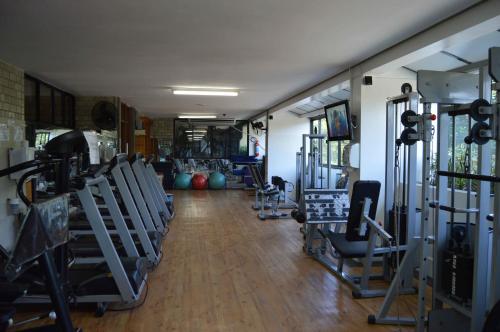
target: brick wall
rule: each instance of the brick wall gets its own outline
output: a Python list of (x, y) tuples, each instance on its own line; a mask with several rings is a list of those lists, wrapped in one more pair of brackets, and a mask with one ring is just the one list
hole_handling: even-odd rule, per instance
[(3, 120), (24, 121), (24, 75), (23, 71), (11, 65), (0, 61), (0, 118)]
[[(98, 128), (94, 125), (92, 121), (91, 114), (92, 109), (97, 102), (102, 101), (108, 101), (114, 104), (118, 111), (120, 108), (120, 101), (118, 97), (96, 96), (76, 96), (75, 103), (75, 124), (76, 128), (84, 130), (97, 130)], [(119, 111), (116, 118), (119, 116)], [(117, 120), (117, 124), (120, 122)]]
[[(170, 118), (160, 118), (158, 119), (154, 119), (151, 128), (151, 136), (158, 139), (158, 143), (160, 148), (165, 154), (169, 155), (172, 151), (174, 130), (174, 119)], [(161, 151), (159, 155), (162, 155)]]
[[(0, 60), (0, 169), (8, 168), (8, 150), (11, 148), (22, 147), (25, 143), (24, 100), (24, 75), (23, 71)], [(6, 177), (1, 177), (0, 182), (0, 245), (9, 248), (12, 246), (16, 229), (13, 217), (7, 215), (7, 199), (16, 197), (15, 182)]]
[(156, 138), (160, 139), (172, 139), (173, 137), (173, 133), (174, 119), (168, 118), (161, 118), (157, 119), (153, 119), (153, 123), (151, 129), (151, 135)]

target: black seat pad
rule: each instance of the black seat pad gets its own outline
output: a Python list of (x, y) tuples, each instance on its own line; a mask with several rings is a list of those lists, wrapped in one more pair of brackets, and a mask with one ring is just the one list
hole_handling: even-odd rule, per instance
[(335, 250), (339, 253), (341, 257), (346, 258), (361, 258), (365, 257), (367, 252), (368, 246), (368, 241), (347, 241), (345, 233), (340, 233), (328, 232), (327, 236)]

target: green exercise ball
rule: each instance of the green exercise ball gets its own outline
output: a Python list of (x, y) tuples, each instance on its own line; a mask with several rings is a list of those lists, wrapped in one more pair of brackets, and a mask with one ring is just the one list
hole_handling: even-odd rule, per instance
[(191, 176), (188, 174), (184, 173), (180, 173), (176, 175), (174, 183), (174, 188), (177, 189), (190, 189), (191, 185)]
[(226, 180), (225, 176), (222, 173), (218, 172), (214, 172), (210, 174), (209, 179), (209, 188), (212, 189), (223, 189), (225, 188)]

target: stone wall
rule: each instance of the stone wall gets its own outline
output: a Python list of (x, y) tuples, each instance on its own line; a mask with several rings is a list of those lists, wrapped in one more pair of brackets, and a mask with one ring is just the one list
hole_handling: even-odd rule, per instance
[(151, 137), (158, 139), (158, 144), (163, 153), (160, 150), (160, 155), (167, 154), (165, 155), (170, 155), (172, 150), (173, 145), (174, 125), (174, 118), (157, 118), (159, 119), (154, 119), (151, 128)]
[[(0, 61), (0, 169), (8, 168), (8, 153), (9, 149), (27, 146), (25, 139), (24, 104), (24, 74), (22, 70), (9, 64)], [(7, 177), (1, 177), (0, 182), (0, 245), (9, 249), (13, 244), (16, 227), (14, 217), (10, 215), (7, 207), (9, 198), (16, 198), (16, 183)]]
[[(97, 128), (92, 121), (91, 114), (92, 109), (97, 102), (102, 101), (108, 101), (114, 104), (119, 111), (120, 110), (120, 100), (118, 97), (98, 96), (75, 96), (75, 124), (76, 128), (84, 130), (97, 130)], [(117, 114), (117, 119), (119, 119), (119, 112), (118, 110)], [(119, 121), (116, 122), (119, 124)]]

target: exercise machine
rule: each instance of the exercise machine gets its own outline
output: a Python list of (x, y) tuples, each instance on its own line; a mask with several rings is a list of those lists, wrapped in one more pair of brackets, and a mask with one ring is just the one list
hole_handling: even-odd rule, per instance
[[(263, 220), (270, 219), (278, 219), (289, 218), (289, 215), (278, 211), (280, 190), (275, 186), (270, 186), (265, 183), (259, 171), (255, 165), (249, 165), (250, 170), (254, 183), (256, 190), (257, 197), (260, 197), (260, 202), (259, 206), (260, 208), (258, 214), (259, 219)], [(270, 202), (271, 210), (271, 214), (266, 214), (265, 211), (266, 202)]]
[[(125, 222), (119, 213), (114, 214), (118, 217), (113, 219), (115, 229), (119, 231), (120, 240), (127, 254), (127, 257), (120, 257), (112, 240), (97, 204), (95, 194), (106, 200), (107, 208), (118, 212), (120, 210), (107, 180), (103, 175), (95, 176), (74, 176), (70, 179), (71, 169), (75, 156), (83, 154), (89, 149), (84, 135), (79, 131), (72, 131), (50, 140), (45, 147), (49, 162), (55, 162), (55, 158), (59, 159), (55, 175), (49, 175), (55, 179), (57, 192), (62, 193), (74, 191), (78, 202), (84, 209), (88, 222), (91, 226), (104, 258), (104, 262), (96, 264), (85, 264), (69, 263), (67, 246), (62, 245), (60, 249), (65, 250), (56, 256), (57, 267), (61, 280), (65, 286), (65, 296), (77, 303), (97, 303), (97, 315), (103, 315), (109, 303), (119, 305), (134, 306), (139, 300), (146, 286), (147, 272), (147, 264), (146, 259), (140, 257), (130, 234), (124, 231), (127, 227)], [(37, 281), (38, 275), (33, 273), (29, 275), (24, 274), (19, 281), (30, 285), (27, 292), (14, 302), (18, 304), (51, 303), (50, 295), (43, 286), (43, 282)], [(24, 184), (30, 176), (51, 170), (41, 167), (25, 172), (19, 180), (17, 188), (19, 197), (25, 197), (23, 192)], [(33, 166), (29, 163), (25, 163), (22, 167), (14, 167), (9, 170), (24, 170)], [(77, 156), (76, 164), (82, 164)], [(52, 194), (46, 193), (47, 198)]]
[[(108, 231), (115, 243), (119, 242), (118, 246), (124, 250), (119, 250), (121, 257), (136, 252), (126, 247), (131, 245), (129, 239), (131, 235), (139, 256), (147, 258), (149, 268), (153, 268), (159, 263), (162, 253), (162, 234), (155, 228), (136, 183), (134, 177), (126, 179), (124, 172), (130, 172), (130, 167), (126, 155), (121, 154), (112, 158), (110, 165), (105, 166), (95, 173), (93, 177), (105, 176), (107, 180), (115, 185), (118, 190), (113, 190), (108, 184), (104, 183), (105, 189), (98, 206)], [(96, 263), (104, 261), (99, 245), (95, 240), (94, 233), (87, 220), (84, 219), (78, 222), (73, 221), (70, 225), (71, 234), (75, 240), (71, 244), (71, 250), (77, 263)], [(115, 197), (120, 208), (115, 207), (115, 201), (110, 193)], [(126, 237), (126, 241), (119, 240)], [(118, 227), (114, 226), (118, 223)]]
[[(483, 331), (488, 312), (500, 298), (500, 272), (498, 266), (498, 258), (500, 254), (500, 222), (499, 213), (500, 203), (498, 195), (500, 179), (500, 167), (496, 161), (495, 176), (491, 176), (491, 142), (496, 141), (496, 156), (500, 153), (499, 134), (499, 105), (490, 105), (491, 90), (500, 90), (498, 83), (492, 85), (491, 81), (500, 79), (500, 48), (491, 48), (489, 52), (489, 66), (479, 68), (479, 74), (425, 71), (418, 71), (417, 76), (418, 92), (422, 95), (423, 115), (406, 114), (403, 144), (411, 145), (421, 141), (423, 146), (422, 165), (422, 189), (421, 193), (422, 211), (419, 240), (416, 248), (406, 253), (399, 267), (388, 294), (377, 314), (369, 317), (371, 323), (415, 325), (416, 331)], [(418, 256), (418, 304), (416, 317), (389, 317), (387, 313), (397, 296), (400, 274), (412, 265), (411, 256)], [(460, 116), (467, 116), (469, 134), (463, 142), (468, 145), (463, 170), (455, 168), (455, 148), (456, 132), (455, 124)], [(435, 181), (436, 188), (434, 192), (431, 187), (432, 136), (433, 132), (431, 106), (434, 102), (438, 106), (437, 147)], [(466, 180), (467, 186), (465, 207), (456, 206), (454, 182), (458, 179)], [(428, 279), (432, 263), (432, 309), (428, 313), (426, 307)], [(477, 184), (475, 207), (471, 200), (471, 180)], [(490, 216), (491, 184), (494, 184), (495, 191), (493, 212)], [(472, 144), (477, 146), (477, 158), (471, 152)], [(477, 160), (477, 170), (473, 172), (472, 166)], [(450, 136), (452, 145), (451, 155), (449, 151)]]
[[(68, 242), (68, 195), (59, 195), (41, 202), (30, 203), (27, 212), (22, 221), (13, 251), (9, 252), (2, 248), (3, 263), (2, 268), (2, 275), (0, 283), (2, 309), (0, 309), (0, 331), (5, 331), (10, 327), (19, 327), (34, 320), (49, 317), (55, 323), (34, 329), (26, 329), (22, 331), (39, 331), (42, 327), (44, 331), (60, 331), (69, 332), (80, 331), (79, 329), (75, 329), (71, 320), (68, 303), (64, 289), (64, 285), (58, 273), (52, 251)], [(50, 313), (19, 322), (14, 321), (15, 308), (7, 305), (14, 302), (28, 292), (28, 286), (22, 283), (18, 284), (12, 283), (16, 280), (22, 278), (23, 274), (30, 271), (37, 262), (38, 272), (43, 275), (43, 286), (49, 295), (53, 309)], [(1, 177), (12, 173), (13, 168), (0, 171)], [(39, 164), (40, 168), (54, 167)]]
[[(499, 198), (500, 168), (498, 164), (498, 153), (500, 153), (500, 135), (498, 130), (500, 123), (500, 109), (499, 104), (491, 105), (491, 90), (500, 90), (498, 83), (492, 84), (493, 80), (497, 82), (500, 78), (500, 48), (490, 48), (488, 66), (479, 68), (479, 73), (471, 84), (476, 87), (469, 90), (474, 99), (471, 103), (454, 104), (440, 112), (439, 139), (436, 198), (430, 205), (434, 209), (435, 223), (434, 246), (433, 257), (435, 282), (433, 286), (432, 309), (428, 315), (429, 332), (437, 331), (439, 326), (458, 331), (480, 331), (485, 324), (487, 313), (500, 299), (500, 272), (498, 266), (498, 260), (500, 253), (500, 202)], [(460, 114), (466, 115), (470, 119), (469, 134), (464, 141), (470, 147), (474, 144), (478, 148), (477, 161), (477, 173), (473, 173), (471, 167), (465, 170), (447, 169), (449, 155), (443, 152), (443, 146), (447, 143), (450, 126), (445, 123)], [(469, 182), (474, 180), (478, 185), (475, 206), (455, 207), (453, 201), (449, 203), (447, 194), (448, 180), (464, 179)], [(491, 175), (492, 142), (495, 142), (496, 163), (494, 175)], [(466, 216), (464, 225), (459, 224), (450, 217), (461, 214)], [(490, 200), (492, 183), (494, 187), (493, 214), (490, 218)], [(463, 226), (463, 235), (456, 230)], [(470, 222), (475, 219), (475, 223)]]
[[(264, 197), (264, 201), (263, 206), (262, 203), (261, 190), (259, 185), (255, 185), (255, 201), (252, 207), (255, 210), (261, 210), (261, 205), (267, 210), (272, 208), (279, 209), (293, 209), (297, 208), (297, 203), (293, 202), (288, 196), (287, 186), (293, 185), (279, 176), (271, 176), (271, 185), (267, 186), (273, 186), (273, 188), (278, 189), (277, 206), (273, 206), (273, 204), (268, 201), (269, 196)], [(252, 179), (253, 181), (253, 174), (251, 170)], [(257, 168), (257, 172), (261, 173)], [(254, 179), (254, 184), (256, 184)]]
[[(167, 200), (163, 189), (162, 187), (163, 195), (159, 190), (156, 184), (159, 184), (158, 179), (155, 180), (151, 178), (151, 172), (147, 170), (144, 162), (144, 158), (142, 154), (138, 153), (131, 157), (130, 161), (132, 169), (150, 210), (155, 209), (159, 212), (161, 219), (164, 228), (169, 221), (173, 219), (173, 215), (171, 211), (167, 206)], [(148, 166), (152, 168), (152, 164)]]
[(153, 193), (157, 196), (159, 201), (163, 201), (167, 208), (166, 214), (168, 215), (168, 221), (173, 220), (175, 216), (174, 203), (174, 195), (166, 193), (160, 180), (153, 166), (152, 162), (155, 156), (151, 155), (144, 161), (145, 169), (145, 176), (149, 181), (150, 186), (152, 189)]

